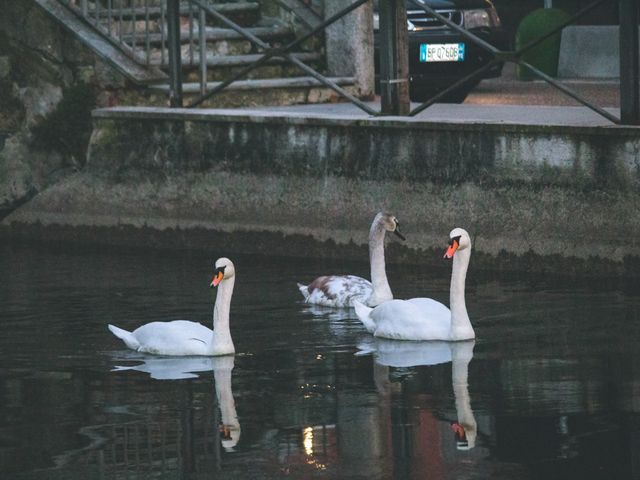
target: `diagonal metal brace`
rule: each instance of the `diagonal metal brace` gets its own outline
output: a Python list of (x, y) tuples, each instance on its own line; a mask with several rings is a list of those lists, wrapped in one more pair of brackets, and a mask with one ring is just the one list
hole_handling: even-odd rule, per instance
[(415, 0), (409, 0), (411, 4), (423, 10), (454, 30), (470, 41), (491, 53), (496, 54), (501, 51), (497, 48), (476, 35), (461, 27), (440, 14), (432, 8)]
[(412, 110), (409, 114), (409, 116), (414, 116), (420, 113), (435, 103), (441, 98), (454, 91), (469, 81), (480, 77), (483, 73), (503, 60), (496, 58), (483, 66), (477, 69), (472, 73), (457, 81), (445, 89), (439, 92), (428, 100)]
[(515, 54), (519, 58), (522, 54), (532, 49), (554, 35), (558, 33), (563, 29), (582, 17), (598, 6), (611, 0), (595, 0), (595, 1), (578, 11), (572, 16), (552, 30), (541, 36), (529, 42), (516, 51)]
[(441, 15), (430, 7), (420, 3), (416, 0), (409, 0), (412, 4), (428, 13), (453, 29), (472, 42), (494, 55), (494, 60), (462, 79), (453, 84), (410, 112), (411, 117), (416, 115), (435, 103), (439, 99), (462, 85), (469, 80), (477, 78), (492, 66), (503, 61), (513, 62), (526, 68), (545, 81), (562, 92), (615, 124), (620, 124), (620, 119), (603, 109), (593, 104), (566, 86), (521, 59), (522, 55), (543, 42), (577, 20), (608, 0), (596, 0), (583, 8), (552, 30), (541, 36), (529, 42), (516, 51), (510, 52), (502, 51)]
[(272, 58), (279, 57), (283, 58), (294, 64), (326, 86), (350, 101), (369, 114), (374, 115), (378, 113), (343, 89), (290, 54), (289, 51), (324, 29), (333, 23), (370, 0), (358, 0), (352, 4), (328, 18), (311, 31), (281, 48), (272, 48), (266, 43), (212, 8), (200, 0), (190, 0), (196, 5), (234, 30), (265, 51), (263, 56), (253, 63), (244, 68), (232, 77), (220, 84), (203, 96), (192, 103), (189, 107), (195, 107), (222, 90), (235, 81), (243, 77)]
[(606, 118), (615, 124), (620, 124), (620, 119), (608, 112), (602, 108), (592, 104), (577, 93), (554, 79), (535, 67), (524, 61), (520, 60), (517, 63), (531, 71), (556, 88), (595, 112)]

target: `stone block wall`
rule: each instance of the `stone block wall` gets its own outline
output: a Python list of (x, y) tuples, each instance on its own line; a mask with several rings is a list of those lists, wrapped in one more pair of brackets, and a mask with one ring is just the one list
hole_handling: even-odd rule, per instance
[(46, 15), (43, 10), (30, 0), (24, 1), (0, 0), (0, 116), (0, 217), (66, 175), (84, 166), (89, 137), (92, 129), (91, 111), (94, 107), (115, 105), (118, 92), (133, 88), (125, 79), (93, 54)]
[(186, 110), (117, 108), (97, 111), (87, 164), (84, 171), (47, 190), (6, 218), (2, 226), (15, 238), (45, 235), (49, 240), (218, 249), (228, 252), (367, 259), (366, 242), (370, 219), (381, 209), (394, 213), (401, 221), (407, 242), (390, 242), (390, 257), (395, 262), (427, 264), (439, 261), (446, 236), (453, 226), (463, 226), (474, 236), (474, 268), (496, 268), (579, 275), (625, 275), (637, 277), (640, 249), (634, 239), (640, 236), (640, 164), (638, 158), (640, 143), (636, 128), (609, 128), (426, 122), (401, 119), (328, 116), (295, 116), (262, 111), (213, 112)]

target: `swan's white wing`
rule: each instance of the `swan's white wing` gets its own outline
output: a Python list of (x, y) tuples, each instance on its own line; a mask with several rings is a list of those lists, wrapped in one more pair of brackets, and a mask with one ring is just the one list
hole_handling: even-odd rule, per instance
[(372, 294), (373, 290), (372, 284), (367, 280), (358, 276), (348, 275), (340, 276), (336, 275), (319, 277), (307, 286), (310, 295), (306, 298), (307, 303), (331, 307), (351, 307), (354, 299), (358, 300), (365, 303)]
[(438, 318), (442, 317), (446, 318), (450, 316), (450, 309), (443, 304), (433, 299), (429, 298), (420, 297), (418, 298), (414, 298), (406, 300), (417, 306), (424, 315), (433, 318)]
[(390, 300), (373, 309), (370, 316), (376, 324), (375, 336), (385, 338), (400, 340), (448, 340), (450, 329), (450, 313), (448, 309), (438, 302), (427, 299), (413, 299), (409, 300)]
[(142, 352), (165, 355), (208, 355), (212, 338), (212, 330), (196, 322), (181, 320), (176, 320), (169, 322), (151, 322), (140, 327), (132, 333), (140, 344), (138, 351)]

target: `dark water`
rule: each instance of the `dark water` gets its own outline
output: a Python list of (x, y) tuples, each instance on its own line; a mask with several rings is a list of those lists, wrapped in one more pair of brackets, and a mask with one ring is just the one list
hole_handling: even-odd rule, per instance
[[(106, 329), (107, 322), (132, 329), (147, 321), (186, 318), (210, 325), (214, 291), (209, 290), (213, 259), (227, 252), (173, 252), (60, 251), (0, 245), (0, 479), (209, 479), (213, 478), (476, 479), (639, 479), (640, 475), (640, 299), (636, 285), (623, 281), (555, 279), (474, 271), (472, 261), (467, 284), (467, 304), (478, 337), (474, 345), (374, 342), (355, 319), (309, 309), (300, 300), (295, 281), (307, 281), (322, 273), (367, 274), (367, 264), (232, 256), (238, 272), (230, 322), (237, 355), (221, 359), (172, 359), (143, 356), (127, 350)], [(390, 281), (397, 297), (428, 295), (447, 302), (448, 269), (389, 267)], [(467, 443), (454, 435), (457, 425), (467, 426)], [(137, 366), (138, 370), (114, 370), (118, 366)]]

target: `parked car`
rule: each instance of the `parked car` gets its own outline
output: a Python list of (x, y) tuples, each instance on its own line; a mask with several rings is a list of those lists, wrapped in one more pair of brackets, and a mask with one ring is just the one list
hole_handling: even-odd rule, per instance
[[(411, 100), (423, 102), (493, 59), (493, 55), (461, 35), (461, 34), (407, 0), (408, 40), (410, 95)], [(495, 8), (490, 0), (421, 0), (421, 2), (437, 11), (441, 15), (503, 51), (507, 45), (507, 37)], [(501, 76), (503, 64), (499, 63), (484, 73), (482, 77), (465, 85), (439, 101), (462, 103), (468, 94), (482, 79)], [(379, 18), (376, 1), (374, 4), (374, 30), (376, 78), (376, 84), (379, 85), (379, 41), (378, 34)]]

